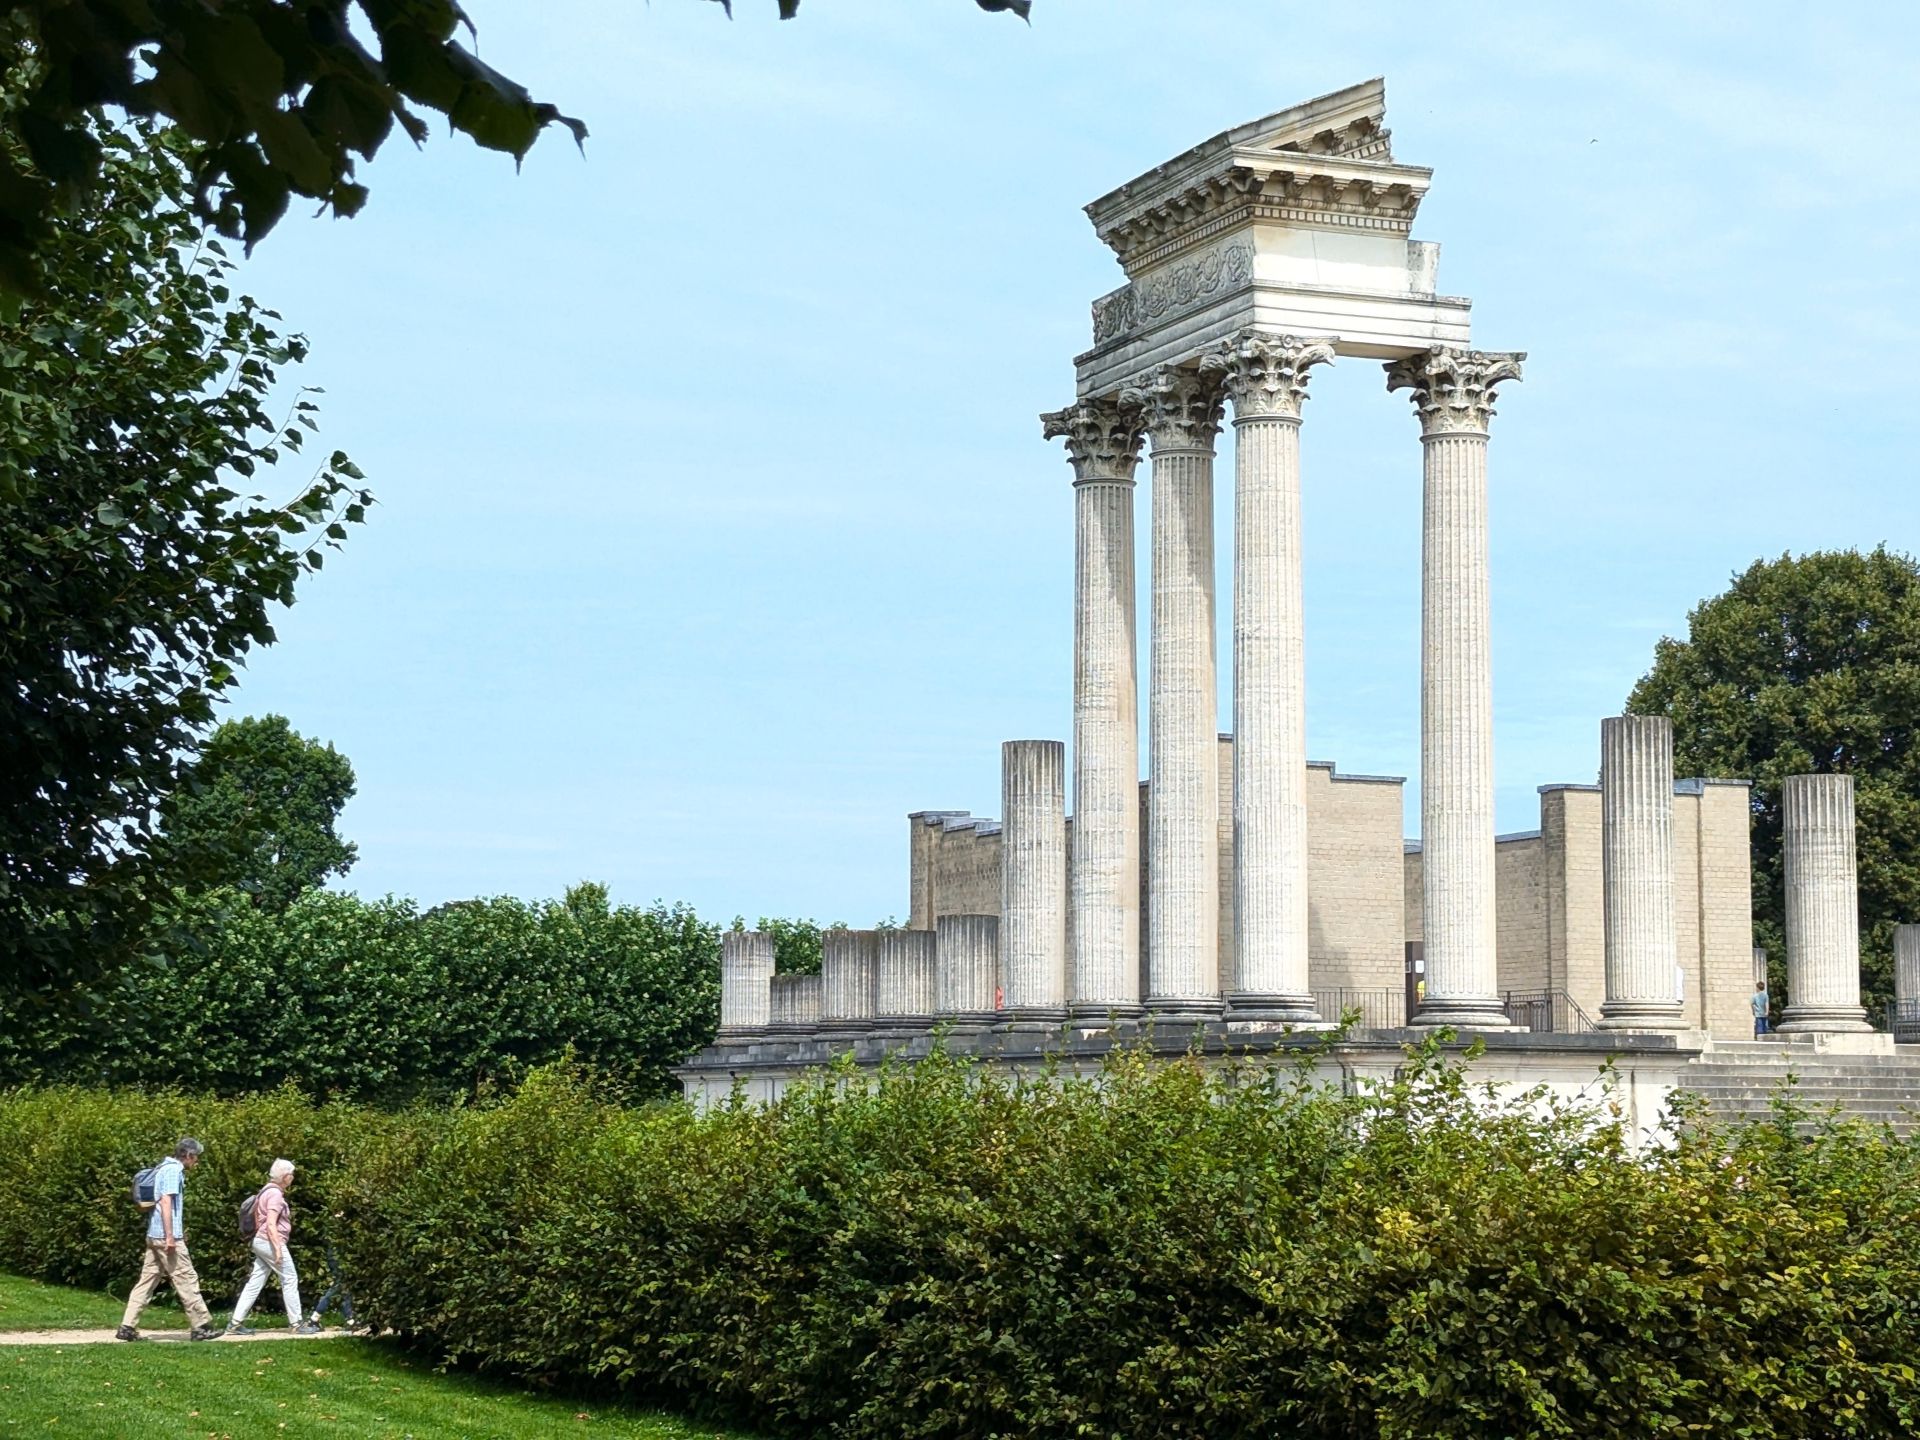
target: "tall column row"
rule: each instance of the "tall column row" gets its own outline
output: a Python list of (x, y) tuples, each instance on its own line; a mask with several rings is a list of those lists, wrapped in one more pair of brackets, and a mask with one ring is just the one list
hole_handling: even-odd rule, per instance
[[(1334, 340), (1242, 332), (1190, 367), (1161, 367), (1127, 389), (1043, 416), (1046, 435), (1066, 438), (1076, 486), (1074, 773), (1068, 1001), (1081, 1018), (1134, 1013), (1140, 1004), (1135, 613), (1133, 595), (1133, 481), (1141, 436), (1150, 437), (1153, 473), (1146, 1006), (1160, 1013), (1206, 1015), (1220, 1010), (1213, 501), (1214, 440), (1229, 399), (1236, 429), (1234, 644), (1234, 938), (1229, 1010), (1236, 1015), (1311, 1024), (1316, 1018), (1309, 985), (1299, 430), (1308, 369), (1333, 358)], [(1505, 1028), (1495, 968), (1494, 832), (1485, 450), (1496, 385), (1519, 377), (1521, 354), (1437, 347), (1388, 365), (1388, 389), (1410, 389), (1423, 435), (1422, 818), (1426, 989), (1415, 1023)]]

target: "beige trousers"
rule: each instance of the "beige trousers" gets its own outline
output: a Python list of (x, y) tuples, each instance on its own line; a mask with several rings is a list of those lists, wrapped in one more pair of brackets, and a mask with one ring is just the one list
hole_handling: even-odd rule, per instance
[(211, 1314), (201, 1295), (197, 1274), (184, 1241), (169, 1251), (161, 1241), (148, 1239), (145, 1243), (145, 1257), (139, 1278), (129, 1297), (122, 1324), (129, 1328), (136, 1326), (139, 1316), (162, 1280), (170, 1284), (179, 1298), (193, 1327), (211, 1326)]

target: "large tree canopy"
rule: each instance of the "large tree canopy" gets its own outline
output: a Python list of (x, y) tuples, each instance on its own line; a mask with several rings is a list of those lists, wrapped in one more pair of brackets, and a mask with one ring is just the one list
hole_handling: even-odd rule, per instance
[[(338, 451), (314, 468), (301, 455), (316, 409), (305, 394), (278, 401), (282, 369), (305, 358), (305, 342), (275, 329), (276, 315), (230, 291), (230, 265), (190, 212), (192, 178), (176, 137), (137, 126), (103, 133), (100, 181), (54, 229), (44, 256), (44, 291), (0, 320), (0, 667), (10, 702), (0, 723), (0, 979), (37, 988), (72, 982), (138, 942), (149, 906), (163, 891), (150, 849), (157, 807), (176, 786), (183, 758), (211, 725), (214, 703), (251, 647), (272, 641), (271, 611), (366, 512), (360, 472)], [(276, 500), (241, 492), (251, 476), (285, 486)], [(280, 479), (282, 462), (300, 465), (300, 477)], [(0, 84), (0, 116), (16, 93)]]
[(301, 895), (351, 868), (358, 849), (336, 833), (339, 814), (356, 789), (350, 761), (331, 746), (299, 736), (283, 716), (269, 715), (225, 722), (206, 741), (175, 791), (162, 802), (160, 850), (164, 861), (201, 883), (232, 887), (268, 909), (284, 910)]
[(1785, 776), (1810, 772), (1851, 774), (1855, 780), (1864, 995), (1870, 1006), (1891, 998), (1891, 927), (1920, 919), (1920, 565), (1883, 547), (1871, 552), (1819, 552), (1754, 563), (1724, 594), (1701, 603), (1690, 615), (1687, 640), (1661, 639), (1653, 666), (1628, 698), (1629, 711), (1672, 717), (1678, 773), (1753, 779), (1755, 928), (1781, 978), (1784, 924), (1780, 797)]
[[(587, 128), (482, 61), (461, 39), (475, 29), (457, 0), (23, 0), (0, 23), (0, 45), (33, 61), (35, 83), (10, 121), (18, 146), (0, 148), (0, 285), (20, 293), (38, 290), (56, 212), (98, 185), (102, 154), (94, 118), (101, 107), (172, 122), (191, 141), (192, 194), (197, 212), (224, 234), (253, 243), (276, 224), (295, 193), (347, 217), (361, 209), (368, 192), (355, 178), (357, 159), (371, 159), (397, 124), (417, 145), (429, 134), (422, 110), (439, 112), (452, 130), (520, 160), (549, 125), (560, 124), (583, 144)], [(1031, 0), (974, 0), (981, 9), (1027, 15)], [(777, 0), (782, 18), (793, 18), (800, 0)]]

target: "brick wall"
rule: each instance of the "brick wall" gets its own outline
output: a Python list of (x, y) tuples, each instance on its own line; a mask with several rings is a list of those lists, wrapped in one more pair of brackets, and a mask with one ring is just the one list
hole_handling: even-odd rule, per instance
[(958, 811), (930, 811), (911, 814), (909, 929), (931, 929), (938, 916), (952, 914), (1000, 914), (1001, 838), (999, 822)]
[(1496, 844), (1496, 938), (1498, 986), (1501, 992), (1537, 993), (1553, 989), (1549, 976), (1545, 844), (1540, 834), (1503, 837)]
[(1744, 781), (1704, 780), (1699, 800), (1700, 950), (1706, 1028), (1720, 1038), (1748, 1038), (1752, 1030), (1751, 996), (1754, 985), (1750, 843), (1750, 786)]

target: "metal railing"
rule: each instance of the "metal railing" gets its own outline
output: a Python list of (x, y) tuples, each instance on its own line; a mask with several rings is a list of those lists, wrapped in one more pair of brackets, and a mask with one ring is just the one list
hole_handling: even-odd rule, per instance
[(1920, 998), (1889, 1001), (1886, 1008), (1886, 1027), (1892, 1034), (1896, 1043), (1920, 1043)]
[(1350, 1011), (1359, 1013), (1356, 1028), (1365, 1030), (1400, 1028), (1405, 1022), (1405, 992), (1399, 987), (1370, 989), (1342, 988), (1317, 989), (1312, 992), (1316, 1007), (1322, 1019), (1337, 1024)]
[(1563, 990), (1531, 992), (1507, 992), (1503, 1000), (1503, 1007), (1511, 1023), (1537, 1033), (1577, 1033), (1593, 1031), (1598, 1028), (1586, 1011)]

